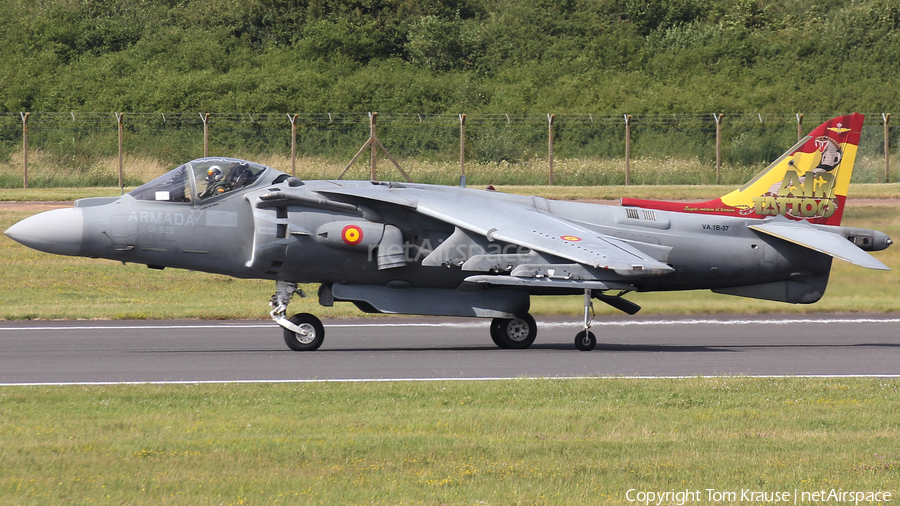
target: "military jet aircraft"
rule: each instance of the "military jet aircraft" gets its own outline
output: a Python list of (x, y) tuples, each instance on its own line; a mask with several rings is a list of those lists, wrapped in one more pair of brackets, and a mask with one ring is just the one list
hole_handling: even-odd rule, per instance
[(285, 343), (295, 351), (317, 350), (323, 342), (325, 331), (318, 317), (304, 313), (287, 317), (287, 308), (300, 283), (319, 283), (318, 300), (324, 306), (347, 300), (365, 312), (493, 318), (489, 335), (500, 348), (526, 348), (534, 342), (537, 328), (529, 309), (531, 295), (583, 294), (584, 322), (574, 341), (578, 350), (593, 350), (597, 340), (590, 330), (594, 298), (632, 315), (641, 308), (623, 296), (631, 292), (709, 289), (717, 293), (792, 303), (812, 303), (824, 296), (833, 257), (872, 269), (890, 269), (865, 251), (884, 250), (893, 242), (882, 232), (840, 226), (863, 121), (860, 113), (835, 118), (819, 126), (744, 186), (714, 201), (693, 204), (624, 199), (621, 206), (561, 201), (468, 188), (372, 181), (303, 181), (266, 166), (238, 159), (213, 157), (191, 161), (123, 196), (77, 200), (74, 207), (37, 214), (10, 227), (5, 234), (20, 243), (45, 252), (141, 263), (153, 268), (170, 267), (275, 281), (271, 316), (284, 330)]

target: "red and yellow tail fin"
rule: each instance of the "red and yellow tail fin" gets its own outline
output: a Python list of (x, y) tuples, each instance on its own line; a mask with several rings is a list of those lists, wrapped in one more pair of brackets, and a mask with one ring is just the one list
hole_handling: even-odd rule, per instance
[(623, 198), (621, 205), (652, 209), (690, 213), (762, 218), (778, 215), (817, 224), (836, 225), (840, 224), (859, 143), (864, 118), (862, 114), (854, 113), (829, 120), (815, 129), (744, 186), (720, 198), (706, 202), (691, 204)]

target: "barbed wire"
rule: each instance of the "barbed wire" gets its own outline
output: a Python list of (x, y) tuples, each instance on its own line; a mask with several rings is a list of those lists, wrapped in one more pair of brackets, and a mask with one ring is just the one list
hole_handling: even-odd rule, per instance
[[(120, 113), (125, 124), (174, 125), (237, 124), (272, 126), (296, 124), (306, 126), (332, 126), (339, 127), (369, 125), (372, 113), (212, 113), (190, 112), (161, 113), (139, 112), (40, 112), (0, 112), (0, 124), (22, 123), (27, 113), (28, 123), (56, 123), (117, 124)], [(627, 118), (631, 125), (666, 126), (714, 126), (719, 115), (724, 125), (732, 124), (785, 125), (801, 122), (820, 123), (842, 113), (696, 113), (680, 114), (596, 114), (586, 113), (536, 114), (478, 113), (465, 115), (465, 123), (469, 125), (510, 126), (508, 127), (547, 125), (552, 120), (554, 125), (596, 125), (600, 127), (624, 126)], [(463, 114), (435, 113), (377, 113), (378, 125), (459, 127)], [(882, 119), (886, 113), (867, 113), (866, 116)]]

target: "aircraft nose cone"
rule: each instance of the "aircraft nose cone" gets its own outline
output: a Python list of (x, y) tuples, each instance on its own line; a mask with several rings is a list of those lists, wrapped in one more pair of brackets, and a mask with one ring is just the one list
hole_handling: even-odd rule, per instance
[(30, 217), (17, 223), (4, 232), (12, 239), (26, 246), (44, 252), (63, 255), (76, 256), (81, 250), (84, 227), (83, 210), (78, 208), (68, 208), (48, 211)]

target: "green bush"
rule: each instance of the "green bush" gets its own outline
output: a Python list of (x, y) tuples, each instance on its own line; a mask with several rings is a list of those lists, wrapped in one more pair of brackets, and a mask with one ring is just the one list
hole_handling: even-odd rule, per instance
[[(881, 155), (880, 112), (890, 112), (900, 100), (900, 67), (894, 64), (900, 51), (900, 8), (884, 0), (807, 3), (752, 0), (563, 0), (454, 0), (439, 3), (422, 0), (262, 0), (248, 3), (231, 0), (156, 1), (104, 0), (89, 2), (14, 0), (6, 3), (0, 28), (0, 156), (15, 167), (14, 154), (21, 149), (20, 111), (59, 112), (52, 120), (33, 118), (30, 144), (46, 156), (43, 162), (67, 173), (89, 173), (118, 152), (111, 111), (126, 111), (126, 153), (170, 166), (202, 155), (202, 112), (212, 113), (210, 149), (213, 154), (280, 155), (290, 151), (286, 114), (319, 114), (318, 120), (304, 119), (298, 131), (299, 153), (348, 161), (368, 136), (365, 112), (442, 118), (380, 122), (379, 135), (395, 156), (434, 163), (458, 159), (458, 113), (468, 113), (466, 156), (476, 162), (521, 165), (547, 156), (545, 114), (557, 114), (555, 152), (559, 158), (611, 160), (624, 158), (624, 114), (634, 114), (632, 158), (695, 161), (708, 168), (715, 162), (713, 113), (724, 113), (722, 162), (731, 167), (758, 168), (792, 145), (796, 134), (787, 116), (799, 111), (813, 117), (856, 111), (870, 113), (860, 152), (869, 161)], [(180, 114), (191, 120), (153, 122), (140, 114)], [(759, 124), (734, 116), (761, 113)], [(65, 122), (69, 110), (89, 121)], [(876, 181), (884, 174), (873, 168), (864, 177)], [(321, 120), (328, 112), (345, 120)]]
[(76, 3), (60, 0), (35, 3), (20, 1), (8, 2), (0, 27), (0, 84), (0, 110), (67, 111), (363, 112), (372, 110), (418, 113), (656, 113), (889, 111), (898, 100), (896, 56), (900, 47), (900, 9), (882, 0), (807, 4), (786, 1), (706, 0), (497, 1), (465, 0), (438, 3), (421, 0), (373, 0), (365, 2), (263, 0), (250, 3), (221, 0), (183, 2), (105, 1)]

